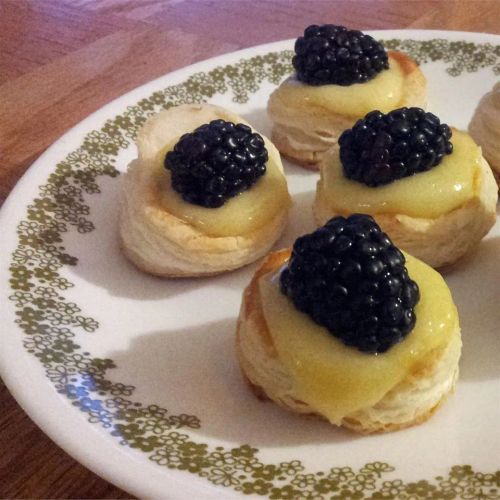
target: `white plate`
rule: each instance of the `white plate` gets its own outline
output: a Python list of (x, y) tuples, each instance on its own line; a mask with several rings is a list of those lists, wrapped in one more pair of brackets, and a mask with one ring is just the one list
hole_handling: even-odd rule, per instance
[[(460, 381), (455, 396), (426, 424), (393, 434), (360, 437), (318, 421), (305, 419), (255, 399), (241, 378), (233, 350), (233, 335), (242, 291), (256, 265), (212, 279), (171, 281), (154, 278), (137, 271), (119, 252), (117, 241), (117, 212), (122, 177), (116, 176), (134, 156), (133, 135), (146, 116), (168, 104), (206, 100), (232, 108), (268, 135), (270, 126), (264, 110), (269, 93), (290, 70), (289, 60), (292, 41), (253, 48), (207, 61), (162, 77), (112, 102), (71, 130), (39, 158), (15, 188), (1, 212), (0, 305), (2, 321), (1, 370), (5, 382), (26, 411), (52, 439), (89, 468), (128, 491), (141, 497), (220, 498), (252, 493), (279, 498), (300, 497), (363, 496), (416, 498), (420, 493), (448, 499), (454, 496), (499, 498), (500, 400), (499, 272), (500, 228), (498, 224), (469, 260), (445, 276), (460, 311), (464, 345)], [(429, 82), (430, 108), (446, 122), (465, 129), (478, 100), (499, 77), (500, 36), (448, 32), (388, 31), (374, 34), (418, 59)], [(317, 175), (286, 163), (286, 172), (295, 201), (288, 231), (276, 247), (288, 246), (296, 236), (313, 228), (310, 207)]]

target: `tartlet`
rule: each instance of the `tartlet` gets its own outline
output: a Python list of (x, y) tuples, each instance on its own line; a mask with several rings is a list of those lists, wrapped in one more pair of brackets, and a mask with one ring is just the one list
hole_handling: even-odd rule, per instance
[(138, 158), (132, 161), (124, 177), (124, 193), (120, 221), (121, 246), (126, 256), (141, 270), (155, 275), (168, 277), (207, 276), (235, 269), (254, 261), (266, 254), (281, 234), (285, 226), (290, 201), (279, 153), (268, 139), (262, 137), (268, 156), (266, 172), (252, 187), (228, 199), (220, 208), (208, 208), (185, 201), (182, 195), (172, 188), (172, 173), (164, 167), (165, 155), (174, 148), (184, 134), (192, 132), (203, 124), (218, 120), (249, 125), (242, 118), (220, 107), (208, 104), (193, 104), (171, 108), (148, 119), (137, 136)]
[(500, 188), (500, 82), (497, 82), (491, 91), (484, 95), (480, 101), (475, 111), (468, 128), (470, 134), (477, 143), (481, 146), (483, 154), (492, 169), (498, 185)]
[[(433, 267), (442, 267), (453, 263), (472, 250), (494, 225), (496, 217), (497, 188), (491, 169), (481, 154), (481, 150), (467, 133), (452, 128), (450, 141), (454, 151), (443, 155), (437, 165), (428, 166), (422, 171), (394, 179), (389, 179), (390, 182), (374, 186), (346, 177), (346, 168), (341, 157), (341, 147), (338, 143), (330, 149), (322, 161), (313, 209), (316, 222), (320, 225), (333, 216), (361, 212), (372, 215), (398, 246)], [(360, 167), (362, 172), (371, 168), (373, 163), (368, 162)], [(413, 108), (424, 117), (432, 114)], [(385, 115), (383, 119), (402, 110), (397, 110)], [(365, 122), (361, 120), (352, 130)], [(386, 161), (390, 163), (393, 159), (389, 157)], [(440, 124), (436, 128), (448, 126)]]
[[(358, 339), (352, 334), (337, 335), (324, 325), (318, 324), (318, 316), (312, 317), (310, 311), (298, 311), (296, 298), (292, 299), (283, 293), (283, 273), (298, 267), (293, 262), (299, 252), (296, 241), (293, 252), (284, 250), (270, 254), (254, 275), (244, 294), (238, 321), (236, 347), (240, 366), (244, 376), (258, 397), (270, 399), (285, 409), (302, 414), (318, 416), (334, 424), (362, 433), (384, 432), (397, 430), (423, 422), (431, 416), (453, 390), (458, 376), (458, 366), (461, 350), (460, 331), (457, 312), (447, 286), (439, 274), (418, 260), (406, 255), (407, 272), (418, 284), (419, 300), (415, 307), (414, 327), (387, 347), (379, 337), (377, 346), (384, 352), (368, 353), (373, 345), (365, 342), (369, 335), (357, 346)], [(326, 297), (335, 297), (331, 288), (326, 291)], [(364, 336), (362, 325), (357, 331)], [(350, 293), (360, 285), (353, 284)], [(348, 257), (340, 266), (347, 265)], [(306, 286), (304, 294), (311, 291)]]
[[(416, 63), (404, 53), (389, 50), (387, 54), (388, 69), (382, 69), (379, 73), (360, 83), (344, 83), (340, 84), (314, 81), (314, 85), (299, 79), (300, 75), (296, 73), (289, 77), (271, 94), (268, 104), (268, 113), (273, 124), (271, 139), (283, 155), (306, 168), (316, 170), (324, 154), (337, 140), (342, 131), (352, 126), (355, 121), (374, 109), (378, 109), (385, 112), (404, 106), (412, 106), (425, 107), (427, 103), (426, 79)], [(336, 26), (352, 36), (369, 38), (374, 45), (378, 43), (366, 35)], [(376, 56), (379, 57), (383, 47), (378, 46)], [(333, 25), (326, 25), (321, 27), (312, 27), (322, 30)], [(305, 30), (306, 35), (311, 26)], [(334, 68), (332, 74), (338, 69)]]

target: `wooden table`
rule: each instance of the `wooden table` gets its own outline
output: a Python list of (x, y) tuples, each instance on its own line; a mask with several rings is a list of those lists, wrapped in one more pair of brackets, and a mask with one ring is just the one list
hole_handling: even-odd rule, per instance
[[(0, 204), (4, 200), (21, 175), (46, 148), (69, 128), (110, 100), (139, 85), (173, 70), (213, 56), (257, 44), (296, 37), (308, 24), (330, 22), (360, 29), (417, 28), (461, 30), (500, 33), (500, 0), (184, 0), (0, 0)], [(128, 494), (101, 479), (76, 462), (49, 440), (20, 408), (0, 380), (0, 498), (129, 498)]]

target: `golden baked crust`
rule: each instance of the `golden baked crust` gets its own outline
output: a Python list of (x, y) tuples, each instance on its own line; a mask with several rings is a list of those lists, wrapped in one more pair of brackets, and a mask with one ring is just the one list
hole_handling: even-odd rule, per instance
[[(297, 102), (296, 106), (290, 106), (283, 102), (278, 88), (271, 94), (268, 104), (268, 113), (273, 123), (271, 138), (281, 154), (298, 164), (309, 169), (316, 170), (324, 154), (332, 145), (337, 143), (339, 135), (345, 130), (352, 127), (361, 116), (350, 116), (334, 113), (323, 107), (309, 103)], [(404, 53), (393, 51), (388, 51), (389, 57), (398, 62), (404, 74), (403, 94), (400, 103), (395, 107), (414, 106), (425, 108), (427, 104), (426, 79), (416, 63)]]
[[(401, 214), (377, 214), (373, 216), (383, 231), (387, 233), (396, 245), (434, 268), (438, 268), (452, 264), (474, 249), (495, 223), (496, 218), (497, 186), (491, 170), (486, 160), (482, 159), (478, 176), (475, 180), (478, 191), (478, 195), (469, 200), (466, 204), (436, 218), (419, 218)], [(313, 207), (314, 218), (319, 226), (324, 224), (331, 218), (338, 215), (347, 216), (351, 214), (331, 207), (324, 192), (323, 185), (320, 179), (317, 184), (317, 189)], [(337, 144), (325, 155), (325, 161), (332, 155), (338, 156), (339, 149)]]
[[(160, 151), (172, 140), (204, 123), (220, 118), (235, 122), (246, 123), (242, 118), (219, 107), (207, 104), (179, 106), (160, 113), (147, 121), (138, 136), (138, 158), (131, 163), (124, 177), (124, 193), (120, 221), (120, 236), (122, 249), (127, 257), (140, 269), (151, 274), (168, 277), (208, 276), (235, 269), (254, 261), (266, 254), (281, 234), (287, 221), (287, 204), (264, 225), (244, 235), (217, 237), (206, 234), (185, 221), (168, 212), (160, 200), (160, 190), (155, 175), (155, 162)], [(279, 153), (269, 141), (265, 139), (269, 155), (282, 170)]]
[[(374, 406), (357, 411), (344, 417), (340, 425), (360, 433), (388, 432), (418, 424), (428, 419), (437, 409), (453, 390), (458, 376), (458, 362), (461, 350), (460, 335), (452, 335), (449, 344), (443, 348), (431, 352), (427, 357), (424, 364), (417, 367), (378, 402)], [(264, 316), (258, 282), (260, 277), (281, 267), (290, 255), (290, 250), (283, 250), (269, 255), (258, 269), (244, 292), (237, 326), (236, 341), (236, 349), (242, 373), (256, 395), (261, 399), (268, 398), (287, 410), (307, 415), (313, 415), (324, 418), (306, 403), (294, 396), (293, 380), (280, 360)]]

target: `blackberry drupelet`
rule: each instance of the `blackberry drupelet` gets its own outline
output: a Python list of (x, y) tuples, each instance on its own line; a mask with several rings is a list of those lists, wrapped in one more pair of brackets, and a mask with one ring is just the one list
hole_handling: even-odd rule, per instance
[(330, 24), (320, 26), (312, 25), (305, 29), (303, 36), (298, 38), (295, 43), (295, 55), (292, 62), (297, 74), (298, 79), (311, 85), (335, 84), (344, 86), (364, 82), (373, 78), (382, 71), (389, 68), (388, 57), (382, 45), (371, 37), (361, 32)]
[(165, 168), (171, 171), (172, 187), (188, 202), (210, 208), (220, 207), (229, 199), (250, 188), (265, 173), (268, 154), (263, 138), (246, 125), (240, 123), (236, 124), (219, 119), (200, 126), (191, 133), (184, 134), (177, 143), (172, 151), (167, 153), (164, 162)]
[(288, 266), (281, 272), (280, 281), (281, 291), (291, 299), (297, 309), (307, 314), (318, 324), (325, 327), (345, 344), (368, 353), (382, 353), (403, 339), (413, 328), (416, 321), (414, 308), (420, 298), (418, 285), (409, 278), (405, 265), (405, 258), (401, 251), (394, 246), (388, 236), (382, 231), (373, 218), (367, 215), (355, 214), (347, 218), (336, 217), (314, 232), (296, 239)]
[(384, 114), (379, 111), (372, 111), (363, 118), (357, 121), (353, 128), (344, 131), (339, 138), (340, 158), (345, 176), (372, 187), (389, 183), (401, 178), (426, 171), (438, 165), (446, 154), (453, 152), (453, 146), (450, 140), (452, 133), (449, 126), (441, 123), (438, 117), (419, 108), (408, 108), (404, 107)]

